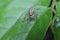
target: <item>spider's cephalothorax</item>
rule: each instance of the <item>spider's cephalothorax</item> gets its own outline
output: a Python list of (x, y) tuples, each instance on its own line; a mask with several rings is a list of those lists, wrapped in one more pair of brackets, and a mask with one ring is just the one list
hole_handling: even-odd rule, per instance
[(30, 8), (29, 13), (29, 18), (31, 19), (35, 19), (36, 17), (34, 13), (35, 8), (34, 10), (34, 8)]
[(34, 13), (34, 8), (30, 8), (29, 12), (29, 16), (32, 16)]

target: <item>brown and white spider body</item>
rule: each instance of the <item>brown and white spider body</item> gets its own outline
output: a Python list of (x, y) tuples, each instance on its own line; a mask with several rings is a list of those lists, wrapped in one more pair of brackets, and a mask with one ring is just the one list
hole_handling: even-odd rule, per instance
[(34, 9), (35, 8), (30, 8), (29, 13), (29, 17), (30, 19), (34, 19), (35, 18)]
[(34, 8), (30, 8), (29, 13), (29, 14), (31, 17), (34, 13)]

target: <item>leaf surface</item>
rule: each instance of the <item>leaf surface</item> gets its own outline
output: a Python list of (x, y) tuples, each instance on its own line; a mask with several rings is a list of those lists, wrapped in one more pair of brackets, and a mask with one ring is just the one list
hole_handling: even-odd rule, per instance
[[(1, 40), (26, 40), (26, 39), (29, 39), (29, 37), (27, 38), (27, 36), (31, 36), (30, 34), (31, 34), (31, 32), (34, 34), (33, 32), (33, 30), (35, 30), (36, 28), (34, 29), (34, 27), (38, 26), (40, 28), (41, 27), (40, 31), (38, 31), (39, 33), (42, 33), (40, 31), (42, 31), (43, 33), (40, 37), (43, 36), (44, 33), (46, 33), (44, 32), (45, 30), (43, 30), (43, 31), (41, 29), (43, 29), (42, 27), (45, 27), (44, 29), (47, 27), (49, 22), (50, 22), (51, 19), (51, 13), (52, 13), (51, 9), (47, 9), (47, 6), (49, 5), (50, 0), (48, 2), (46, 2), (47, 0), (44, 1), (44, 0), (0, 0), (0, 38)], [(27, 22), (27, 20), (25, 20), (25, 15), (27, 14), (30, 7), (34, 6), (37, 9), (35, 11), (37, 12), (35, 14), (37, 14), (38, 17), (38, 21), (37, 22), (39, 22), (39, 23), (36, 24), (36, 21), (34, 20), (28, 22), (28, 23), (26, 23)], [(42, 20), (46, 20), (46, 21), (42, 21)], [(45, 22), (47, 22), (47, 24), (45, 24)], [(43, 18), (46, 17), (46, 19)], [(41, 21), (39, 22), (40, 19)], [(35, 34), (37, 34), (37, 32)], [(33, 34), (32, 36), (34, 36)], [(43, 25), (44, 22), (44, 25)], [(42, 4), (42, 3), (44, 3)], [(46, 14), (48, 14), (46, 15)], [(48, 16), (48, 15), (50, 15)], [(41, 18), (39, 19), (39, 18)], [(47, 19), (47, 18), (49, 18)], [(42, 22), (40, 23), (40, 22)], [(44, 26), (44, 25), (46, 25)], [(36, 37), (36, 35), (35, 36)], [(42, 39), (40, 38), (40, 39)], [(46, 9), (47, 9), (47, 10)], [(44, 13), (45, 12), (45, 13)], [(37, 13), (38, 13), (38, 14)], [(39, 25), (38, 24), (39, 24)], [(38, 29), (38, 28), (37, 28)], [(33, 29), (33, 30), (32, 30)], [(31, 38), (32, 39), (32, 38)], [(34, 39), (34, 38), (33, 38)], [(38, 38), (37, 38), (38, 39)]]

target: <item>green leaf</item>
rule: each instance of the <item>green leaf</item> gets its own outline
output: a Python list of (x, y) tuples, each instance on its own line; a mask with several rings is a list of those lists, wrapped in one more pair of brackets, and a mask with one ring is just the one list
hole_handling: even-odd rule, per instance
[[(50, 1), (46, 2), (47, 0), (46, 1), (40, 0), (40, 3), (39, 0), (0, 0), (0, 38), (1, 40), (10, 40), (11, 39), (11, 40), (16, 40), (17, 39), (17, 40), (20, 40), (21, 39), (21, 40), (25, 40), (27, 37), (32, 28), (33, 29), (35, 24), (35, 21), (31, 21), (31, 23), (30, 22), (27, 24), (25, 22), (23, 22), (24, 21), (25, 16), (31, 6), (31, 7), (35, 5), (41, 6), (38, 12), (38, 9), (36, 10), (36, 13), (37, 13), (37, 10), (39, 15), (38, 17), (38, 20), (41, 20), (41, 19), (39, 19), (40, 18), (40, 14), (42, 14), (42, 15), (46, 13), (41, 13), (41, 12), (44, 12), (45, 9), (46, 9), (46, 7), (47, 7)], [(49, 23), (49, 22), (51, 18), (50, 17), (51, 17), (51, 12), (48, 11), (48, 12), (46, 11), (48, 14), (47, 15), (49, 15), (49, 17), (47, 16), (49, 19), (48, 19), (47, 23)], [(47, 4), (42, 4), (43, 2)], [(39, 12), (40, 10), (41, 12)], [(48, 25), (48, 24), (45, 24)], [(39, 4), (39, 5), (38, 4)], [(40, 13), (40, 14), (39, 14)], [(46, 19), (47, 20), (47, 19)], [(26, 21), (27, 22), (27, 21)], [(41, 27), (42, 27), (42, 26)]]
[(60, 0), (56, 5), (57, 12), (60, 13), (60, 4), (59, 6), (60, 2)]
[[(52, 18), (52, 13), (51, 9), (48, 9), (44, 7), (39, 7), (41, 8), (36, 7), (36, 9), (40, 9), (35, 11), (40, 15), (37, 16), (39, 16), (37, 22), (35, 23), (36, 22), (32, 20), (27, 23), (25, 22), (28, 22), (24, 20), (25, 16), (23, 19), (23, 16), (20, 17), (10, 30), (5, 34), (1, 40), (8, 40), (6, 39), (10, 40), (8, 39), (13, 40), (26, 40), (24, 39), (30, 40), (34, 40), (39, 39), (40, 40), (41, 39), (42, 40), (45, 34), (47, 29), (48, 29), (49, 23)], [(42, 9), (43, 9), (43, 10), (42, 11)], [(45, 10), (45, 11), (44, 12), (44, 10)], [(38, 11), (39, 12), (37, 12), (37, 11)], [(41, 14), (39, 14), (39, 13), (40, 13)], [(21, 18), (22, 18), (22, 19), (21, 20)], [(27, 38), (27, 36), (28, 36), (28, 37)]]
[(51, 0), (39, 0), (37, 3), (37, 5), (44, 6), (49, 6)]

